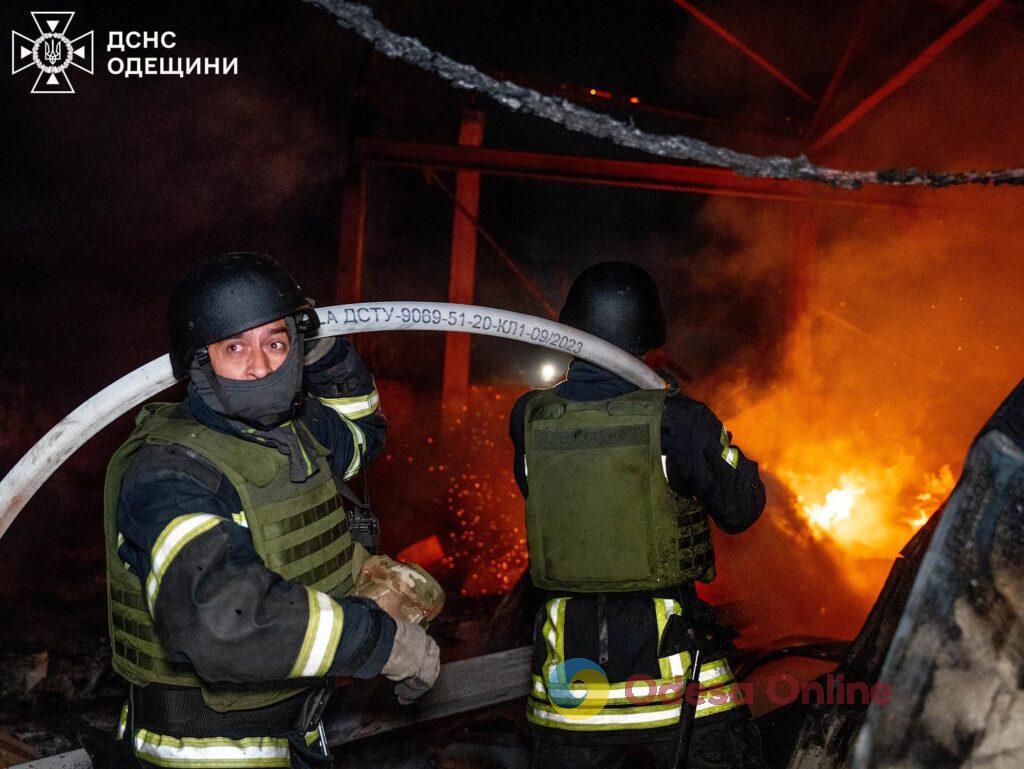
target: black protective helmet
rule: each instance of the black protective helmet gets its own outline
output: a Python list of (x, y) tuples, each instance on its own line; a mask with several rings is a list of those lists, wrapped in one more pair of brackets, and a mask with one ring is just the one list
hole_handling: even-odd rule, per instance
[(560, 322), (597, 336), (637, 356), (663, 345), (665, 341), (665, 321), (656, 284), (650, 274), (639, 266), (626, 262), (603, 262), (587, 268), (573, 282), (558, 318)]
[(178, 379), (186, 376), (197, 351), (212, 343), (284, 317), (295, 316), (298, 329), (308, 336), (320, 326), (311, 300), (307, 299), (292, 276), (271, 257), (257, 253), (239, 252), (220, 255), (198, 266), (181, 279), (172, 293), (169, 308), (169, 321), (171, 345), (170, 357), (174, 374)]

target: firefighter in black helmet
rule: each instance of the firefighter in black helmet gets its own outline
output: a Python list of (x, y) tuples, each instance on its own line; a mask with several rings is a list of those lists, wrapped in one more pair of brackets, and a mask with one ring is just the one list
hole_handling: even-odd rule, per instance
[(400, 701), (413, 701), (431, 686), (439, 671), (438, 648), (418, 624), (393, 619), (369, 599), (349, 597), (366, 553), (350, 533), (339, 490), (382, 446), (386, 426), (372, 379), (349, 341), (335, 337), (307, 343), (317, 327), (317, 317), (292, 277), (270, 257), (234, 252), (200, 265), (179, 282), (170, 302), (171, 359), (175, 375), (191, 377), (185, 402), (145, 406), (134, 431), (109, 464), (105, 493), (109, 616), (114, 669), (132, 684), (119, 729), (122, 761), (168, 767), (288, 767), (330, 764), (320, 720), (334, 677), (390, 677)]
[[(527, 392), (515, 405), (510, 419), (515, 478), (525, 498), (531, 578), (546, 599), (536, 619), (532, 690), (527, 709), (535, 766), (620, 767), (628, 743), (642, 743), (660, 767), (672, 766), (680, 722), (680, 683), (692, 663), (688, 652), (665, 645), (677, 624), (715, 628), (712, 609), (696, 597), (694, 582), (713, 580), (715, 567), (709, 520), (728, 533), (737, 534), (752, 525), (763, 509), (765, 496), (756, 465), (735, 446), (719, 419), (705, 406), (676, 390), (641, 390), (609, 372), (577, 358), (570, 365), (566, 380), (550, 389)], [(637, 265), (607, 261), (588, 268), (573, 282), (558, 320), (640, 356), (665, 342), (665, 323), (657, 288), (651, 276)], [(725, 657), (730, 645), (719, 629), (715, 647), (701, 650), (700, 687), (687, 766), (695, 768), (759, 769), (764, 766), (759, 737)], [(586, 695), (571, 686), (573, 681), (584, 682)]]

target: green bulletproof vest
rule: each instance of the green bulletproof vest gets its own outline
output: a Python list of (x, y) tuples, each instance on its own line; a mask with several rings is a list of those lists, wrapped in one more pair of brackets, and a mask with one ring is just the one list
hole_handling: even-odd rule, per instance
[[(256, 550), (268, 567), (288, 580), (329, 594), (339, 600), (353, 587), (353, 543), (340, 497), (327, 459), (328, 451), (313, 440), (318, 454), (310, 459), (319, 469), (303, 483), (289, 481), (287, 457), (276, 449), (220, 433), (190, 418), (176, 417), (177, 404), (149, 404), (138, 415), (134, 432), (113, 456), (106, 475), (104, 520), (108, 586), (108, 615), (114, 670), (137, 686), (155, 683), (202, 688), (206, 704), (218, 711), (250, 709), (269, 705), (309, 689), (298, 682), (291, 688), (273, 689), (210, 685), (200, 680), (189, 664), (170, 659), (156, 633), (139, 577), (129, 570), (117, 553), (120, 536), (116, 528), (116, 513), (121, 481), (135, 452), (145, 444), (179, 445), (201, 456), (226, 476), (240, 496), (243, 508), (235, 518), (248, 526)], [(295, 428), (306, 429), (299, 421)]]
[(709, 582), (715, 577), (713, 551), (706, 511), (696, 500), (678, 495), (667, 485), (661, 451), (661, 417), (667, 390), (638, 390), (610, 400), (578, 402), (562, 399), (548, 389), (527, 403), (525, 431), (525, 453), (528, 487), (526, 518), (531, 577), (537, 586), (550, 590), (576, 592), (620, 592), (655, 589), (694, 580)]

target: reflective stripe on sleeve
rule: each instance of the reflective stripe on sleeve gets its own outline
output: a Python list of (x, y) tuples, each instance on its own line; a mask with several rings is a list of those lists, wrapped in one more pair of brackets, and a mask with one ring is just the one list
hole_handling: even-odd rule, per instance
[(289, 677), (318, 677), (326, 674), (334, 658), (341, 636), (343, 624), (343, 611), (340, 605), (325, 593), (307, 588), (309, 603), (309, 617), (305, 637)]
[(342, 417), (348, 419), (360, 419), (374, 412), (379, 407), (379, 394), (375, 388), (370, 394), (350, 397), (334, 398), (319, 397), (319, 400)]
[(344, 424), (348, 427), (352, 435), (353, 443), (353, 457), (344, 475), (344, 480), (347, 480), (357, 474), (361, 468), (361, 460), (365, 447), (365, 436), (361, 428), (353, 422), (347, 419), (343, 419)]
[(738, 467), (739, 455), (738, 449), (731, 446), (731, 437), (723, 426), (720, 438), (720, 442), (723, 448), (721, 455), (725, 462), (735, 469)]
[(146, 586), (150, 613), (155, 616), (155, 605), (160, 583), (170, 564), (182, 549), (191, 541), (220, 523), (224, 519), (215, 515), (202, 513), (177, 516), (166, 526), (157, 539), (152, 549), (151, 569)]

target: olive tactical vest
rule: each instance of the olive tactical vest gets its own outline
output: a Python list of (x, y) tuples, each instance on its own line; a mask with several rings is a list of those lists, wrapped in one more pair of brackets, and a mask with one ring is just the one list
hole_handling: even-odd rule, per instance
[(525, 453), (528, 488), (526, 519), (531, 575), (536, 586), (550, 590), (574, 592), (620, 592), (655, 589), (696, 579), (710, 583), (714, 576), (714, 560), (707, 513), (698, 501), (678, 495), (667, 484), (661, 450), (661, 416), (668, 390), (639, 390), (609, 400), (578, 402), (562, 399), (549, 389), (527, 402), (525, 433)]
[[(122, 478), (135, 452), (145, 444), (179, 445), (197, 453), (225, 475), (234, 487), (244, 507), (235, 518), (248, 526), (256, 550), (268, 567), (285, 579), (342, 598), (353, 587), (353, 545), (341, 500), (327, 458), (329, 452), (313, 440), (318, 454), (312, 458), (319, 470), (301, 484), (289, 481), (287, 457), (274, 448), (221, 433), (190, 418), (178, 418), (175, 404), (149, 404), (136, 419), (137, 428), (111, 459), (105, 482), (105, 527), (108, 588), (108, 619), (115, 671), (137, 686), (155, 683), (202, 688), (207, 705), (219, 711), (248, 709), (270, 705), (307, 689), (311, 681), (296, 681), (292, 688), (252, 690), (236, 686), (214, 686), (201, 681), (189, 664), (171, 659), (159, 640), (140, 580), (118, 556), (119, 534), (116, 527), (116, 513)], [(298, 420), (295, 428), (306, 429)]]

